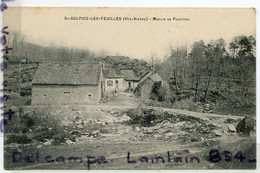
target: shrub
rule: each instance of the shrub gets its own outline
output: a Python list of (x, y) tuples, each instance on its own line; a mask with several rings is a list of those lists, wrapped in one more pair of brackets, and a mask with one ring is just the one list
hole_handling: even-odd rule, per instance
[[(52, 139), (55, 137), (57, 142), (62, 142), (65, 140), (61, 139), (65, 136), (62, 136), (64, 133), (62, 125), (56, 117), (43, 111), (40, 113), (30, 110), (29, 110), (25, 112), (23, 108), (20, 113), (21, 117), (21, 121), (22, 132), (24, 133), (28, 132), (29, 129), (33, 129), (33, 139), (44, 142), (47, 139)], [(57, 135), (60, 134), (61, 136)]]
[(27, 100), (24, 104), (25, 105), (31, 105), (31, 100)]
[(165, 113), (161, 110), (156, 111), (158, 110), (149, 109), (145, 109), (140, 106), (138, 108), (130, 109), (127, 113), (127, 114), (132, 120), (133, 121), (139, 123), (143, 126), (149, 126), (151, 123), (151, 121), (156, 121), (154, 120), (161, 119)]
[(162, 86), (161, 82), (155, 82), (153, 85), (150, 96), (150, 99), (155, 100), (162, 102), (166, 100), (166, 89), (162, 87)]
[[(32, 125), (39, 126), (46, 128), (51, 128), (55, 127), (60, 126), (60, 121), (54, 116), (50, 114), (43, 109), (42, 110), (40, 114), (39, 111), (27, 110), (29, 111), (24, 112), (24, 110), (21, 111), (21, 117), (22, 123), (26, 125), (31, 125), (30, 123), (34, 122), (34, 124)], [(29, 121), (28, 124), (27, 123), (27, 121)]]
[(29, 127), (33, 126), (35, 123), (33, 119), (32, 118), (28, 118), (30, 119), (27, 119), (26, 126)]
[(31, 96), (33, 94), (31, 93), (33, 92), (22, 89), (20, 93), (20, 96)]
[(42, 128), (38, 130), (35, 134), (36, 134), (33, 138), (33, 139), (43, 142), (47, 139), (57, 138), (56, 139), (57, 141), (61, 141), (64, 136), (60, 136), (64, 134), (65, 135), (62, 130), (61, 128), (57, 127), (55, 128)]
[(7, 139), (6, 143), (8, 144), (11, 143), (26, 144), (30, 143), (30, 142), (33, 140), (29, 138), (25, 135), (10, 135), (12, 136), (8, 136)]
[(166, 100), (166, 89), (161, 87), (158, 89), (158, 101), (162, 102)]
[(107, 129), (100, 129), (100, 132), (103, 134), (109, 134), (110, 131)]
[(19, 99), (20, 97), (20, 95), (19, 94), (15, 92), (10, 92), (12, 93), (8, 93), (8, 99)]
[(62, 133), (60, 134), (60, 133), (53, 136), (54, 141), (53, 144), (58, 144), (67, 142), (66, 141), (65, 137), (66, 138), (70, 138), (72, 135), (69, 133)]
[(137, 121), (140, 120), (141, 117), (143, 117), (143, 113), (144, 114), (141, 106), (137, 107), (139, 108), (134, 108), (129, 110), (127, 113), (127, 114), (133, 121)]

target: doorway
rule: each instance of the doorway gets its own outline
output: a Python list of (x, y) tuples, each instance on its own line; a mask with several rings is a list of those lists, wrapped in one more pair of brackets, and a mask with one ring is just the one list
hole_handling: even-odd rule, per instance
[(115, 86), (117, 90), (119, 87), (118, 80), (115, 80)]

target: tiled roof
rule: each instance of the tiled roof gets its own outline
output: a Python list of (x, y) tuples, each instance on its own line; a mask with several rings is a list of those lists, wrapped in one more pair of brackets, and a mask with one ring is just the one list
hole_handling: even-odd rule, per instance
[(123, 75), (125, 80), (130, 81), (139, 81), (140, 79), (140, 77), (137, 77), (134, 72), (135, 71), (129, 70), (121, 70), (121, 71)]
[(162, 80), (161, 76), (157, 73), (155, 73), (149, 76), (149, 78), (155, 82), (162, 81)]
[(104, 77), (109, 78), (119, 78), (119, 77), (123, 78), (123, 76), (120, 70), (115, 68), (116, 69), (113, 68), (107, 67), (103, 69), (103, 73)]
[(76, 63), (44, 63), (39, 65), (34, 78), (33, 80), (33, 84), (46, 84), (75, 85), (86, 85), (84, 84), (93, 85), (97, 85), (99, 82), (100, 78), (101, 66), (98, 64)]

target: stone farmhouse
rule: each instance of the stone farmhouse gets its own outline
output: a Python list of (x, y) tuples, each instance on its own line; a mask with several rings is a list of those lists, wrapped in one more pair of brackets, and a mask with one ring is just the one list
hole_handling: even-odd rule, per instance
[(69, 104), (87, 104), (98, 103), (102, 96), (103, 88), (103, 78), (102, 69), (100, 64), (69, 63), (64, 63), (58, 64), (48, 63), (46, 64), (39, 64), (39, 65), (32, 83), (32, 105), (55, 105), (60, 104), (64, 105)]

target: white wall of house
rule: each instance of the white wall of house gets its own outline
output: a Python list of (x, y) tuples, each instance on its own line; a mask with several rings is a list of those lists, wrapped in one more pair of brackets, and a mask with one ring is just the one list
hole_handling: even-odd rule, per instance
[(111, 92), (115, 91), (116, 88), (118, 91), (123, 91), (124, 89), (124, 87), (123, 78), (106, 78), (105, 81), (105, 92)]

